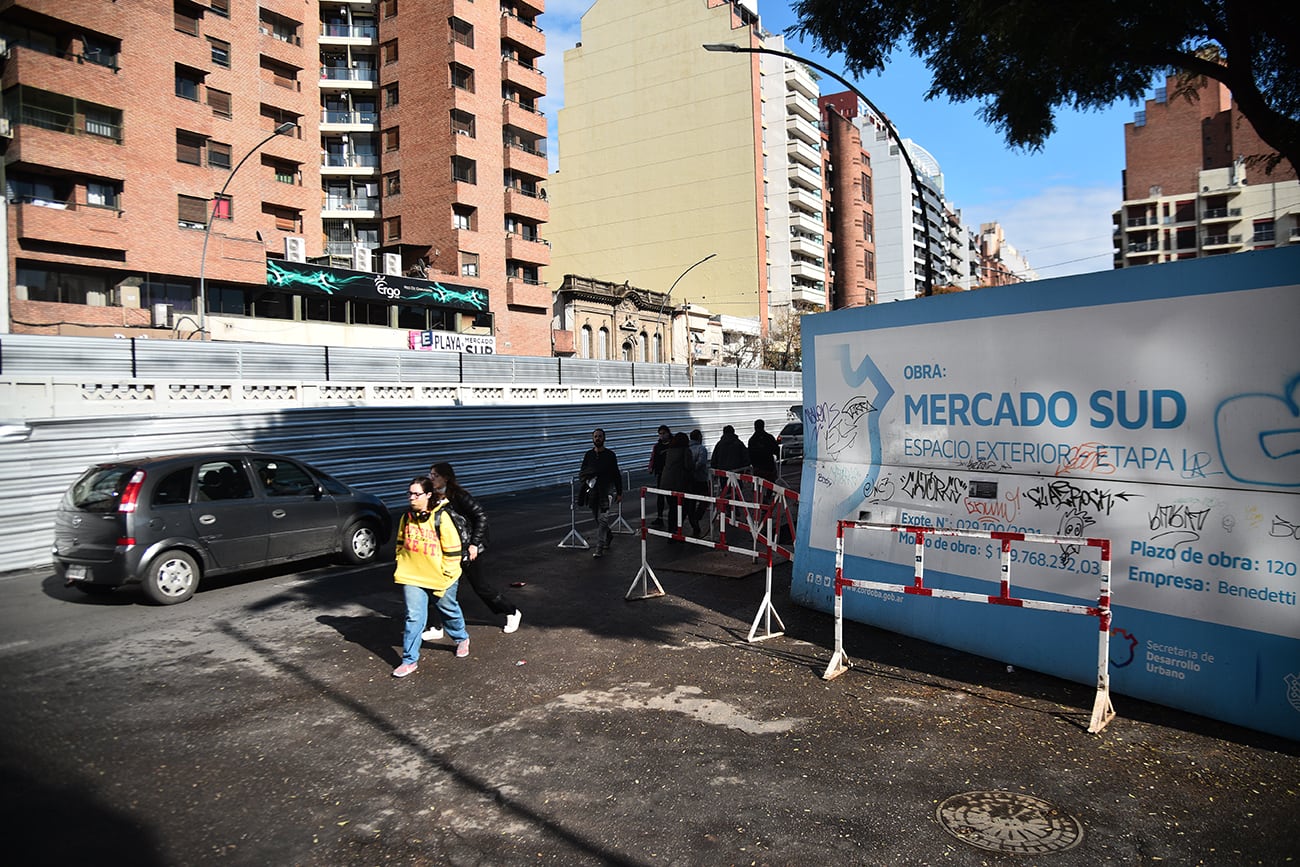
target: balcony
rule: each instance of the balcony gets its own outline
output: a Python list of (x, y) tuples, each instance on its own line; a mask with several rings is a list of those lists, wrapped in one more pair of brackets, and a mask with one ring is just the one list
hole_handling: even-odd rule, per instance
[(1215, 207), (1217, 208), (1206, 208), (1202, 213), (1201, 222), (1231, 221), (1240, 220), (1242, 213), (1242, 208)]
[(31, 241), (80, 247), (126, 250), (126, 233), (121, 212), (115, 209), (80, 205), (74, 202), (54, 202), (32, 200), (11, 205), (11, 233), (21, 241)]
[(321, 213), (323, 219), (373, 219), (377, 218), (380, 206), (378, 197), (364, 196), (326, 196)]
[(1203, 238), (1202, 249), (1219, 248), (1224, 248), (1224, 249), (1243, 246), (1242, 238), (1242, 234), (1206, 234)]
[(820, 150), (821, 135), (819, 125), (796, 115), (787, 115), (786, 124), (787, 133), (790, 138), (797, 139)]
[(539, 69), (508, 56), (502, 56), (502, 78), (505, 83), (538, 98), (546, 94), (546, 82), (545, 77)]
[(786, 74), (785, 79), (787, 86), (807, 98), (815, 102), (819, 95), (819, 89), (810, 72), (802, 63), (786, 60), (784, 66)]
[(791, 264), (791, 274), (792, 278), (801, 278), (806, 281), (817, 282), (824, 282), (826, 275), (826, 270), (824, 265), (818, 265), (814, 263), (796, 259), (792, 259)]
[(545, 54), (545, 38), (541, 29), (534, 24), (529, 24), (512, 14), (503, 14), (501, 20), (502, 26), (501, 39), (517, 44), (531, 53), (540, 54)]
[(506, 213), (524, 218), (536, 222), (546, 222), (549, 218), (549, 205), (539, 194), (527, 192), (517, 187), (506, 187), (504, 209)]
[(538, 110), (528, 108), (514, 100), (506, 99), (503, 103), (503, 125), (515, 127), (544, 137), (547, 133), (547, 122), (544, 114)]
[(549, 309), (553, 302), (553, 294), (545, 283), (538, 281), (531, 281), (515, 276), (507, 277), (507, 305), (516, 306)]
[(537, 266), (549, 266), (551, 261), (551, 247), (547, 241), (540, 239), (528, 239), (515, 233), (506, 233), (505, 255), (506, 259)]
[(792, 252), (811, 257), (820, 258), (825, 257), (826, 251), (824, 241), (820, 242), (802, 235), (791, 235), (791, 241), (790, 248)]
[(379, 163), (379, 156), (374, 154), (338, 153), (327, 153), (322, 155), (321, 175), (342, 176), (372, 176), (377, 174)]
[(351, 90), (372, 91), (377, 90), (377, 84), (378, 72), (373, 68), (357, 68), (337, 66), (325, 66), (320, 68), (320, 88), (324, 90)]
[(90, 160), (97, 172), (107, 177), (124, 177), (127, 149), (120, 146), (121, 128), (117, 125), (88, 121), (82, 116), (68, 115), (31, 106), (11, 107), (11, 136), (5, 156), (6, 163), (35, 163), (50, 169), (83, 172)]
[(798, 187), (792, 187), (789, 196), (789, 202), (798, 205), (808, 211), (821, 213), (823, 204), (821, 196)]
[(801, 94), (794, 92), (787, 92), (785, 96), (785, 104), (788, 116), (798, 116), (812, 123), (819, 123), (820, 117), (816, 103)]
[(792, 160), (815, 170), (820, 168), (821, 162), (820, 148), (814, 147), (803, 141), (796, 139), (787, 139), (787, 154)]
[(324, 133), (337, 132), (373, 132), (377, 130), (378, 118), (377, 112), (373, 110), (362, 111), (348, 110), (321, 110), (320, 131)]
[(504, 147), (504, 157), (503, 166), (504, 170), (538, 179), (545, 179), (548, 173), (548, 163), (546, 155), (537, 149), (520, 143), (510, 143)]
[(819, 195), (822, 187), (822, 179), (819, 172), (796, 162), (788, 163), (787, 176), (791, 182), (809, 191)]
[(1151, 253), (1160, 251), (1160, 247), (1159, 243), (1155, 241), (1148, 241), (1144, 242), (1134, 242), (1126, 244), (1125, 251), (1127, 255)]
[(319, 40), (320, 45), (348, 46), (372, 46), (377, 44), (378, 28), (375, 24), (365, 25), (331, 24), (327, 23), (321, 25)]
[[(823, 234), (825, 228), (819, 216), (815, 216), (805, 213), (793, 212), (790, 218), (790, 225), (792, 229), (797, 229), (807, 233), (819, 235)], [(820, 208), (818, 208), (818, 214), (820, 214)]]
[(1144, 216), (1140, 217), (1129, 217), (1126, 222), (1126, 227), (1133, 228), (1158, 225), (1159, 221), (1157, 217), (1153, 216)]
[(102, 99), (123, 85), (117, 77), (117, 57), (106, 58), (101, 62), (74, 54), (52, 55), (15, 45), (9, 48), (1, 82), (5, 91), (20, 83), (29, 87), (39, 88), (78, 98)]

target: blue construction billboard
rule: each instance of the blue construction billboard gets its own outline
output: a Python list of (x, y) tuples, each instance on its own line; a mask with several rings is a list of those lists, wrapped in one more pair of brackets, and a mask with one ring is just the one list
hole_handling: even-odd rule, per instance
[[(803, 605), (830, 612), (834, 604), (836, 521), (846, 520), (1110, 539), (1113, 595), (1109, 653), (1111, 691), (1300, 740), (1300, 246), (1115, 271), (824, 313), (803, 318), (805, 456), (791, 597)], [(842, 604), (847, 618), (1091, 685), (1098, 669), (1097, 620), (995, 605), (977, 605), (848, 587)], [(1099, 567), (1085, 545), (1057, 544), (1012, 549), (1013, 582), (1023, 597), (1096, 605)], [(999, 554), (987, 539), (932, 539), (924, 544), (925, 584), (974, 593), (997, 593)], [(903, 584), (913, 580), (913, 541), (907, 533), (853, 531), (845, 537), (844, 577)]]

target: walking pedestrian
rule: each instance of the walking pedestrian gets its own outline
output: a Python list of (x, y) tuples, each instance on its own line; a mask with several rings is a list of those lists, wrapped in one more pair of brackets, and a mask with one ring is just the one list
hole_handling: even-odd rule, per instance
[[(655, 487), (662, 488), (662, 475), (664, 468), (665, 452), (672, 438), (671, 429), (666, 425), (659, 425), (658, 430), (658, 438), (652, 449), (652, 453), (647, 468), (655, 477)], [(651, 525), (658, 528), (663, 528), (663, 517), (667, 503), (667, 498), (662, 493), (657, 496), (656, 518)]]
[(421, 476), (413, 479), (408, 486), (409, 509), (399, 520), (394, 579), (403, 589), (406, 612), (401, 663), (392, 671), (394, 677), (403, 678), (417, 670), (422, 637), (429, 615), (429, 594), (437, 598), (436, 607), (444, 630), (456, 644), (455, 654), (459, 659), (469, 655), (469, 638), (457, 597), (457, 586), (461, 571), (461, 540), (452, 519), (437, 514), (447, 506), (447, 500), (437, 495), (432, 478)]
[(772, 482), (776, 480), (777, 465), (776, 461), (779, 451), (775, 438), (765, 430), (765, 422), (761, 419), (756, 419), (754, 423), (754, 432), (748, 442), (748, 451), (750, 464), (754, 475)]
[(622, 479), (616, 455), (612, 450), (605, 448), (606, 435), (604, 429), (598, 428), (591, 433), (593, 448), (587, 451), (583, 458), (580, 471), (580, 490), (585, 496), (597, 525), (596, 547), (592, 558), (602, 558), (611, 546), (613, 533), (614, 504), (622, 502)]
[[(664, 451), (664, 467), (661, 477), (661, 488), (675, 492), (689, 492), (693, 483), (693, 474), (690, 463), (690, 445), (688, 436), (681, 432), (672, 435), (668, 446)], [(668, 506), (669, 521), (668, 529), (675, 533), (679, 525), (679, 514), (676, 498), (671, 496)], [(689, 502), (683, 504), (684, 517), (690, 515)]]
[[(446, 461), (432, 464), (430, 475), (436, 491), (448, 500), (450, 507), (466, 519), (470, 526), (469, 538), (462, 541), (462, 578), (468, 579), (469, 585), (493, 613), (505, 616), (504, 633), (514, 633), (519, 627), (522, 616), (520, 609), (505, 599), (501, 592), (487, 583), (483, 568), (483, 556), (488, 540), (488, 519), (480, 503), (466, 490), (458, 484), (453, 466)], [(434, 628), (424, 632), (424, 640), (438, 640), (442, 638), (442, 629)]]
[(737, 472), (743, 470), (749, 466), (749, 457), (746, 445), (737, 435), (732, 425), (726, 425), (719, 440), (715, 445), (711, 459), (711, 466), (715, 469)]
[[(692, 487), (691, 492), (700, 495), (709, 494), (709, 452), (703, 441), (702, 432), (698, 429), (693, 429), (690, 434), (690, 461), (692, 476)], [(704, 535), (700, 523), (708, 508), (708, 503), (702, 500), (691, 500), (688, 504), (688, 512), (694, 533), (698, 537)]]

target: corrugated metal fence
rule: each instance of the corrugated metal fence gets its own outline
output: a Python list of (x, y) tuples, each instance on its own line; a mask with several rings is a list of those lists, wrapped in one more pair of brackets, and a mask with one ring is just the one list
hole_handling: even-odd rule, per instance
[[(686, 386), (687, 372), (680, 366), (501, 356), (478, 356), (395, 351), (163, 341), (7, 336), (0, 340), (0, 389), (62, 382), (86, 395), (86, 383), (113, 383), (118, 389), (176, 387), (188, 381), (225, 384), (210, 393), (228, 395), (230, 384), (260, 379), (273, 393), (290, 392), (304, 381), (353, 383), (445, 383), (453, 395), (467, 383), (538, 384), (531, 400), (502, 397), (478, 405), (452, 398), (440, 402), (420, 399), (432, 391), (412, 391), (410, 400), (376, 404), (359, 385), (354, 399), (344, 405), (309, 405), (300, 400), (268, 406), (214, 399), (191, 404), (111, 400), (51, 403), (48, 412), (28, 416), (0, 407), (0, 491), (0, 571), (48, 564), (53, 511), (63, 491), (90, 464), (110, 458), (212, 448), (246, 448), (287, 454), (303, 459), (398, 506), (410, 477), (436, 460), (451, 461), (469, 489), (486, 495), (566, 483), (575, 474), (594, 427), (604, 427), (624, 469), (643, 471), (660, 423), (684, 430), (700, 427), (710, 448), (728, 423), (745, 437), (758, 417), (775, 433), (801, 398), (798, 373), (713, 369), (704, 378), (733, 380), (722, 386), (703, 386), (697, 370), (694, 390)], [(567, 519), (568, 503), (562, 498), (556, 502), (557, 523)]]

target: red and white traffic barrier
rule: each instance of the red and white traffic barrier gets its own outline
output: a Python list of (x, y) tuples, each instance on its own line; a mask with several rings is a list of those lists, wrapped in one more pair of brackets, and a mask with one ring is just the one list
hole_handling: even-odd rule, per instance
[[(831, 679), (846, 671), (851, 664), (843, 650), (843, 588), (850, 587), (900, 593), (907, 595), (1057, 612), (1099, 618), (1099, 631), (1097, 666), (1097, 690), (1088, 731), (1098, 733), (1116, 715), (1110, 699), (1108, 666), (1111, 619), (1111, 542), (1107, 539), (997, 531), (961, 530), (900, 524), (883, 524), (842, 520), (837, 522), (835, 580), (835, 649), (823, 678)], [(1076, 545), (1100, 549), (1100, 588), (1097, 605), (1081, 605), (1020, 598), (1011, 595), (1011, 550), (1013, 542), (1036, 544)], [(1000, 543), (1000, 589), (997, 596), (926, 587), (924, 583), (924, 551), (926, 538), (933, 536), (964, 537), (992, 539)], [(843, 575), (845, 530), (872, 530), (913, 535), (915, 539), (915, 567), (913, 583), (909, 585), (848, 578)]]
[[(751, 643), (784, 634), (784, 625), (772, 604), (772, 574), (775, 555), (792, 558), (791, 552), (774, 541), (774, 528), (777, 520), (786, 519), (793, 539), (793, 513), (787, 501), (797, 501), (797, 494), (756, 477), (715, 470), (723, 476), (724, 484), (718, 495), (697, 494), (647, 487), (641, 488), (641, 566), (626, 594), (625, 599), (643, 599), (666, 595), (648, 560), (648, 538), (658, 536), (689, 544), (731, 553), (746, 554), (763, 560), (766, 580), (764, 597), (748, 634)], [(718, 539), (690, 537), (684, 531), (686, 506), (692, 502), (714, 506)], [(675, 517), (675, 530), (652, 529), (647, 520), (647, 494), (663, 495), (671, 498)], [(746, 547), (738, 543), (735, 536), (729, 541), (727, 535), (728, 527), (749, 527), (753, 547)], [(753, 500), (746, 498), (746, 486), (755, 494)]]

